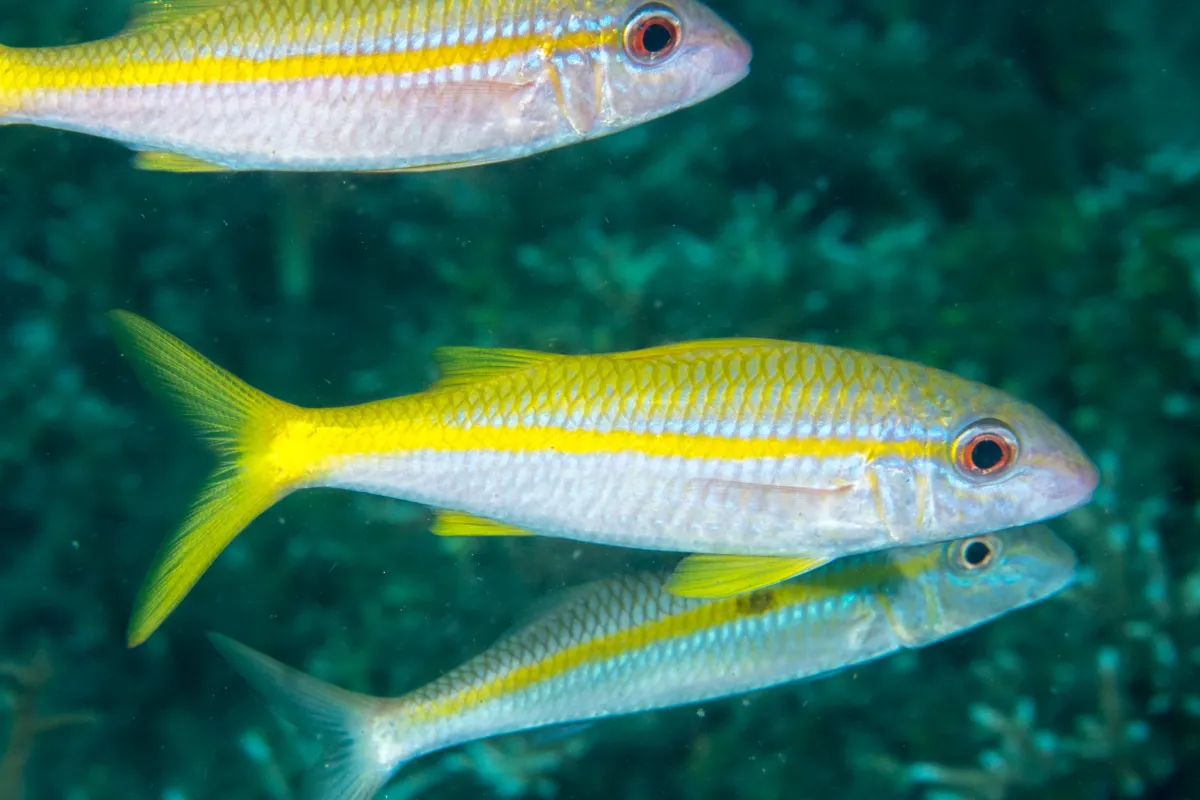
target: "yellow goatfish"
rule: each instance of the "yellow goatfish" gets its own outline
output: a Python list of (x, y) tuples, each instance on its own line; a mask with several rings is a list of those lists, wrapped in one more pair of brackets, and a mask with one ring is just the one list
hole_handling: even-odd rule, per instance
[(937, 545), (897, 549), (850, 558), (775, 588), (714, 602), (666, 595), (661, 574), (637, 574), (598, 582), (568, 591), (562, 600), (472, 660), (408, 694), (397, 698), (369, 697), (325, 684), (226, 638), (212, 638), (234, 667), (302, 729), (320, 735), (325, 749), (302, 795), (313, 800), (370, 800), (406, 762), (423, 755), (479, 739), (554, 725), (576, 726), (604, 718), (706, 701), (824, 675), (947, 639), (1056, 594), (1075, 580), (1076, 558), (1068, 546), (1040, 525)]
[(175, 171), (274, 170), (421, 171), (469, 166), (513, 159), (613, 133), (707, 99), (740, 81), (748, 72), (751, 48), (728, 24), (696, 0), (162, 0), (150, 0), (129, 29), (109, 39), (63, 47), (0, 50), (0, 123), (28, 123), (113, 138), (141, 151), (136, 163), (143, 168)]
[(996, 389), (916, 364), (829, 346), (754, 339), (699, 341), (616, 354), (569, 356), (510, 349), (442, 348), (436, 352), (443, 376), (433, 387), (416, 394), (349, 407), (309, 409), (278, 401), (242, 382), (154, 324), (120, 310), (111, 314), (114, 332), (145, 380), (181, 404), (226, 458), (183, 526), (163, 547), (137, 599), (129, 631), (129, 643), (138, 644), (157, 628), (226, 545), (258, 515), (292, 491), (308, 487), (336, 487), (420, 502), (439, 509), (433, 532), (443, 535), (507, 535), (535, 533), (627, 547), (699, 553), (683, 562), (669, 588), (682, 595), (715, 598), (767, 586), (844, 555), (959, 538), (1056, 516), (1089, 500), (1098, 472), (1074, 441), (1038, 410)]

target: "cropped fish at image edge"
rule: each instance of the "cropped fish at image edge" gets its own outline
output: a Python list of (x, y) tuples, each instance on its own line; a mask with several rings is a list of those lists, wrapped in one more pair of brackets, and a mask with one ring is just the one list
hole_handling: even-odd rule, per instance
[(305, 796), (314, 800), (369, 800), (408, 760), (478, 739), (554, 725), (566, 725), (709, 700), (836, 672), (904, 650), (925, 647), (1052, 596), (1074, 581), (1076, 557), (1069, 547), (1046, 528), (1037, 525), (936, 545), (902, 548), (845, 559), (771, 589), (724, 600), (683, 599), (663, 591), (667, 575), (646, 573), (613, 578), (567, 591), (558, 605), (515, 631), (481, 655), (408, 695), (392, 699), (369, 697), (327, 685), (222, 636), (211, 637), (232, 665), (277, 708), (303, 729), (322, 737), (326, 751), (311, 773)]
[(126, 31), (108, 39), (58, 48), (0, 48), (0, 123), (26, 123), (112, 138), (138, 150), (137, 165), (149, 169), (188, 172), (235, 170), (348, 171), (424, 171), (464, 167), (514, 159), (617, 132), (708, 99), (747, 76), (752, 49), (733, 28), (696, 0), (523, 0), (509, 4), (469, 0), (158, 0), (142, 4), (139, 16)]
[(347, 407), (302, 409), (254, 389), (146, 319), (120, 311), (110, 314), (111, 331), (143, 380), (183, 410), (224, 457), (222, 465), (183, 524), (160, 550), (135, 603), (128, 634), (131, 646), (144, 641), (174, 609), (221, 551), (256, 517), (291, 492), (314, 487), (349, 489), (423, 503), (437, 508), (434, 533), (459, 536), (547, 535), (626, 547), (701, 554), (685, 559), (667, 587), (678, 595), (715, 598), (761, 588), (854, 553), (954, 539), (1052, 518), (1089, 501), (1097, 482), (1097, 470), (1073, 440), (1036, 408), (996, 389), (921, 365), (835, 347), (759, 339), (702, 340), (621, 353), (574, 356), (519, 350), (445, 347), (435, 352), (443, 377), (424, 392)]

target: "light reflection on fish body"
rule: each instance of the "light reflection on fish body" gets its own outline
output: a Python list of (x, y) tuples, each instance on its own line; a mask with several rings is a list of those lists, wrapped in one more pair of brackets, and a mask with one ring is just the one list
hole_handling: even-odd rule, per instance
[(113, 138), (145, 152), (137, 163), (146, 168), (186, 171), (227, 169), (376, 171), (442, 169), (508, 160), (620, 131), (709, 98), (748, 74), (750, 47), (727, 23), (695, 0), (317, 0), (186, 0), (146, 4), (146, 14), (127, 31), (109, 39), (63, 47), (0, 50), (0, 122), (37, 124)]
[(397, 699), (370, 698), (329, 687), (220, 636), (214, 639), (233, 665), (274, 704), (330, 743), (316, 771), (316, 799), (363, 800), (372, 796), (402, 764), (420, 755), (485, 737), (705, 701), (834, 672), (902, 650), (926, 646), (1053, 595), (1073, 581), (1076, 561), (1071, 549), (1044, 527), (1031, 527), (947, 543), (894, 550), (846, 559), (773, 588), (725, 600), (706, 601), (680, 598), (664, 592), (664, 575), (644, 574), (607, 580), (569, 591), (557, 607), (509, 635), (481, 655), (422, 688)]

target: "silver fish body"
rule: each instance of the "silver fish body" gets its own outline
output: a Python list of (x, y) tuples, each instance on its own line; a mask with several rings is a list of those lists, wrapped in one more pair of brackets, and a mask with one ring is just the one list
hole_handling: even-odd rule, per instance
[(318, 773), (318, 799), (357, 800), (371, 797), (402, 764), (420, 755), (485, 737), (698, 702), (828, 674), (905, 649), (923, 647), (1050, 596), (1072, 582), (1076, 560), (1070, 549), (1045, 528), (1031, 527), (935, 545), (899, 549), (845, 559), (782, 585), (741, 596), (717, 601), (680, 598), (664, 591), (664, 574), (630, 575), (574, 589), (555, 609), (510, 634), (487, 651), (421, 689), (396, 699), (368, 698), (328, 686), (224, 638), (215, 638), (219, 648), (251, 683), (305, 726), (338, 734)]
[(41, 125), (109, 137), (146, 152), (139, 165), (163, 170), (422, 170), (452, 168), (513, 159), (613, 133), (703, 101), (740, 81), (747, 74), (751, 48), (728, 24), (695, 0), (516, 0), (502, 3), (470, 0), (191, 0), (186, 3), (163, 3), (128, 30), (109, 39), (58, 48), (0, 49), (0, 121)]

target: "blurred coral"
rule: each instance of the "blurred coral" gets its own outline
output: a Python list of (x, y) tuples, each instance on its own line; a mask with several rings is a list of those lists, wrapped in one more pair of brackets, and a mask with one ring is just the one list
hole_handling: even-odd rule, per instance
[(24, 785), (25, 768), (33, 752), (35, 741), (39, 736), (59, 728), (93, 722), (97, 718), (90, 712), (78, 712), (45, 716), (39, 711), (39, 700), (42, 691), (54, 676), (48, 652), (40, 648), (28, 664), (0, 663), (0, 680), (12, 685), (7, 695), (11, 719), (6, 745), (0, 756), (0, 800), (23, 800), (26, 796)]
[[(548, 540), (439, 540), (426, 534), (427, 511), (373, 497), (301, 492), (270, 511), (230, 547), (162, 631), (132, 653), (121, 644), (130, 602), (154, 550), (179, 519), (210, 463), (190, 434), (136, 384), (104, 332), (103, 311), (120, 306), (145, 314), (262, 388), (296, 403), (352, 403), (421, 388), (432, 376), (431, 348), (445, 344), (501, 345), (577, 352), (626, 348), (708, 336), (742, 335), (828, 341), (914, 359), (1004, 386), (1063, 421), (1101, 465), (1105, 480), (1094, 505), (1056, 525), (1079, 549), (1086, 573), (1072, 593), (952, 641), (817, 682), (707, 705), (607, 722), (544, 752), (520, 740), (487, 743), (410, 765), (391, 790), (403, 798), (427, 780), (445, 800), (503, 795), (642, 798), (915, 797), (1034, 798), (1181, 797), (1200, 766), (1200, 627), (1200, 147), (1200, 9), (1181, 0), (1074, 1), (818, 0), (714, 3), (755, 45), (751, 78), (712, 101), (626, 133), (511, 164), (428, 175), (169, 175), (135, 172), (121, 146), (84, 137), (16, 127), (0, 128), (0, 652), (31, 652), (44, 635), (70, 669), (53, 702), (105, 708), (104, 739), (62, 736), (24, 770), (29, 799), (288, 798), (312, 752), (238, 684), (202, 636), (214, 627), (332, 682), (377, 693), (403, 693), (479, 651), (532, 605), (559, 587), (666, 557)], [(0, 15), (0, 43), (53, 44), (109, 34), (125, 23), (125, 0), (6, 2)]]

